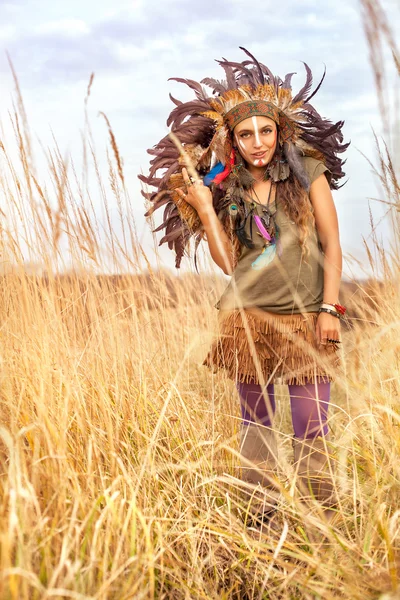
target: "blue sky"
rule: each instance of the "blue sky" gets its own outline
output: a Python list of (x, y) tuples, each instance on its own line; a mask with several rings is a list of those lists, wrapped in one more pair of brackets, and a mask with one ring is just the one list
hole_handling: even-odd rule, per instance
[[(63, 152), (74, 152), (75, 160), (79, 162), (80, 134), (83, 122), (83, 103), (90, 74), (95, 73), (89, 111), (99, 152), (103, 151), (107, 142), (107, 131), (97, 112), (104, 110), (111, 122), (124, 160), (131, 201), (136, 209), (138, 230), (145, 247), (151, 253), (151, 237), (143, 216), (144, 206), (136, 176), (141, 170), (146, 171), (148, 163), (146, 149), (155, 144), (166, 131), (165, 122), (172, 107), (168, 94), (183, 99), (189, 98), (186, 88), (167, 79), (176, 76), (199, 80), (207, 76), (222, 78), (222, 72), (214, 60), (223, 57), (233, 60), (244, 60), (238, 46), (245, 46), (275, 73), (281, 75), (294, 71), (293, 86), (295, 91), (303, 85), (304, 77), (303, 60), (309, 64), (318, 83), (326, 64), (327, 72), (324, 84), (313, 101), (320, 114), (333, 120), (345, 119), (344, 136), (353, 143), (347, 153), (346, 171), (349, 182), (334, 195), (339, 216), (342, 244), (345, 254), (363, 258), (362, 237), (370, 233), (367, 197), (380, 194), (370, 168), (360, 151), (376, 162), (371, 127), (380, 132), (380, 121), (374, 85), (358, 4), (352, 0), (288, 0), (277, 3), (270, 0), (252, 4), (244, 0), (229, 0), (194, 2), (190, 0), (138, 1), (71, 0), (67, 2), (18, 0), (0, 1), (0, 74), (2, 85), (0, 116), (4, 125), (12, 102), (13, 84), (5, 53), (9, 53), (20, 81), (32, 132), (42, 140), (48, 141), (52, 129)], [(396, 29), (399, 24), (399, 12), (394, 1), (386, 0), (384, 4)], [(382, 207), (375, 203), (372, 210), (378, 220), (382, 214)], [(173, 264), (167, 249), (161, 253), (166, 265)], [(379, 233), (389, 236), (389, 227), (383, 226)]]

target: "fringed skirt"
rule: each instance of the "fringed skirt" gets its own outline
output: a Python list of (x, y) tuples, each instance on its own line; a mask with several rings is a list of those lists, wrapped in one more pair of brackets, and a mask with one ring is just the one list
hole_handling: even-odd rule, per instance
[(318, 313), (311, 313), (288, 315), (275, 314), (252, 308), (248, 309), (221, 312), (219, 316), (219, 334), (212, 346), (203, 364), (215, 370), (224, 369), (229, 377), (235, 381), (260, 384), (271, 383), (297, 384), (301, 385), (307, 382), (327, 382), (333, 380), (339, 366), (338, 346), (336, 344), (318, 345), (316, 341), (315, 330)]

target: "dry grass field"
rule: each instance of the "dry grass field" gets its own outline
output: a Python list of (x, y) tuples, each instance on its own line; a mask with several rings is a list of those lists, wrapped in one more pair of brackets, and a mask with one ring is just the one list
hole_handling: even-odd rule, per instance
[[(213, 375), (200, 365), (216, 327), (214, 303), (224, 283), (217, 275), (186, 274), (176, 278), (163, 270), (152, 270), (138, 243), (116, 142), (112, 137), (106, 185), (96, 170), (105, 208), (115, 202), (124, 216), (123, 242), (118, 242), (110, 221), (100, 244), (99, 229), (90, 195), (71, 165), (66, 165), (57, 148), (49, 152), (49, 184), (37, 180), (32, 166), (29, 134), (21, 96), (17, 92), (18, 108), (12, 119), (19, 148), (19, 164), (12, 163), (5, 139), (0, 139), (0, 187), (2, 196), (0, 318), (0, 598), (6, 600), (50, 599), (103, 600), (153, 599), (392, 600), (400, 597), (400, 282), (399, 275), (400, 255), (387, 256), (373, 236), (367, 251), (380, 280), (349, 284), (343, 290), (351, 326), (343, 332), (343, 374), (333, 385), (330, 424), (336, 452), (336, 481), (341, 503), (333, 525), (326, 525), (316, 510), (308, 511), (296, 500), (291, 454), (291, 427), (285, 388), (278, 388), (276, 424), (280, 432), (284, 502), (277, 536), (261, 536), (243, 525), (243, 506), (237, 479), (239, 410), (234, 385), (221, 374)], [(392, 207), (394, 234), (399, 235), (400, 188), (390, 152), (383, 151), (377, 169)], [(391, 38), (370, 2), (363, 2), (373, 45), (378, 34)], [(121, 276), (99, 275), (102, 253), (109, 253)], [(86, 146), (88, 161), (96, 169), (96, 157), (87, 123)], [(71, 258), (68, 273), (58, 274), (66, 251)], [(30, 255), (41, 270), (29, 268), (23, 258)]]

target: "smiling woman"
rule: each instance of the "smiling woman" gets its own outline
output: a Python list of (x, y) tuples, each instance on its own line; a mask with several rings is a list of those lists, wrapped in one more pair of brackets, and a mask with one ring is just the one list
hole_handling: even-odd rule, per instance
[(273, 120), (261, 115), (260, 117), (251, 117), (247, 119), (235, 128), (234, 138), (243, 159), (248, 163), (258, 167), (266, 166), (270, 161), (276, 149), (277, 133), (277, 126)]
[(165, 228), (164, 241), (177, 252), (177, 267), (190, 238), (194, 233), (197, 244), (205, 235), (212, 258), (221, 269), (232, 277), (217, 306), (220, 310), (220, 332), (205, 361), (212, 369), (223, 369), (237, 384), (243, 418), (241, 432), (242, 476), (247, 483), (265, 488), (262, 495), (249, 490), (255, 522), (269, 524), (279, 505), (279, 495), (275, 481), (277, 469), (277, 446), (273, 422), (275, 407), (274, 383), (288, 383), (294, 432), (294, 455), (303, 495), (311, 494), (325, 506), (327, 517), (337, 502), (331, 477), (332, 466), (327, 448), (330, 384), (337, 368), (340, 339), (340, 320), (346, 310), (338, 302), (342, 265), (337, 216), (331, 192), (344, 175), (339, 154), (346, 149), (341, 131), (344, 122), (334, 124), (322, 118), (309, 102), (323, 82), (310, 94), (312, 76), (308, 65), (306, 84), (292, 97), (291, 73), (281, 80), (245, 50), (250, 59), (242, 63), (221, 62), (227, 81), (204, 79), (202, 83), (212, 87), (213, 95), (209, 98), (200, 84), (180, 79), (196, 92), (196, 100), (184, 103), (177, 101), (168, 121), (172, 126), (174, 141), (168, 135), (149, 153), (155, 156), (149, 176), (141, 179), (158, 190), (146, 197), (154, 204), (147, 215), (163, 205), (165, 221), (157, 230)]

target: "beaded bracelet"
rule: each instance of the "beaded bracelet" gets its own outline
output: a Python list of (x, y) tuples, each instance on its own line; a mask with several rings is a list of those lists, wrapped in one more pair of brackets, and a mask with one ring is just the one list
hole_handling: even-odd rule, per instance
[(342, 315), (338, 312), (336, 310), (332, 310), (324, 307), (320, 307), (318, 312), (321, 313), (321, 312), (325, 312), (334, 316), (340, 319), (342, 318)]

